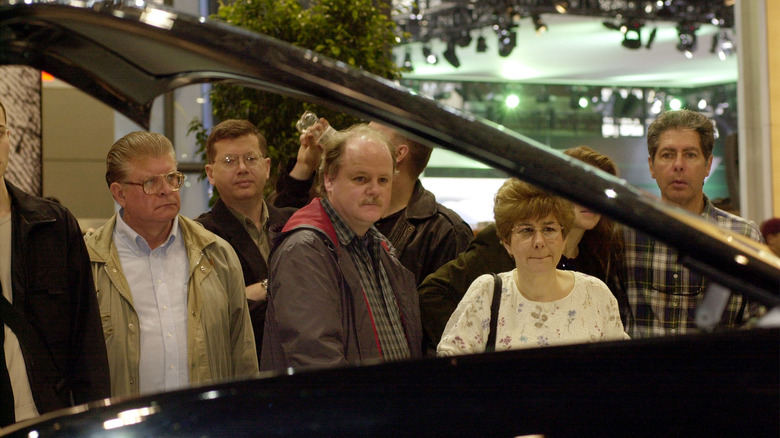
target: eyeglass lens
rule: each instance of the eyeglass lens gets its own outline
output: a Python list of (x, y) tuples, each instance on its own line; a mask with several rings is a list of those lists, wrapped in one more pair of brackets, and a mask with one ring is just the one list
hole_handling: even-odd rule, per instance
[(221, 162), (227, 167), (235, 167), (239, 165), (239, 161), (243, 160), (245, 167), (253, 167), (258, 165), (260, 158), (261, 157), (254, 153), (247, 153), (242, 156), (230, 154), (223, 156)]
[(179, 190), (181, 187), (185, 178), (181, 172), (172, 172), (168, 174), (155, 176), (147, 180), (143, 184), (143, 189), (146, 194), (155, 194), (160, 192), (163, 187), (163, 181), (167, 184), (169, 188), (175, 191)]

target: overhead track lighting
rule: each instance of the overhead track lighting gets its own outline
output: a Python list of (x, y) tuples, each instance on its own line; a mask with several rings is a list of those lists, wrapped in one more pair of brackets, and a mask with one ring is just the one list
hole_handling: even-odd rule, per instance
[(422, 52), (425, 59), (428, 64), (434, 65), (438, 63), (438, 59), (437, 55), (433, 53), (430, 47), (430, 45), (426, 44), (422, 46)]
[(678, 33), (679, 41), (676, 47), (678, 51), (682, 52), (686, 57), (690, 59), (693, 57), (693, 53), (697, 47), (696, 30), (698, 30), (698, 25), (691, 23), (683, 22), (677, 27)]
[(719, 32), (713, 35), (712, 44), (710, 51), (712, 53), (716, 53), (721, 61), (725, 61), (727, 57), (733, 54), (735, 50), (735, 46), (733, 41), (729, 34), (725, 29), (721, 29)]
[(497, 31), (498, 35), (498, 52), (501, 57), (508, 57), (516, 46), (517, 38), (517, 32), (510, 29), (500, 29)]
[(646, 49), (650, 49), (651, 48), (656, 36), (658, 28), (654, 27), (650, 34), (646, 45)]
[(627, 21), (621, 26), (621, 30), (624, 35), (624, 39), (622, 42), (623, 47), (635, 50), (640, 48), (642, 46), (640, 28), (641, 30), (641, 23), (637, 21)]
[(479, 53), (484, 53), (486, 52), (488, 48), (487, 46), (485, 37), (481, 35), (481, 36), (478, 37), (477, 41), (476, 52)]
[(406, 51), (403, 64), (403, 68), (410, 72), (414, 70), (411, 59), (411, 53), (408, 49)]
[(542, 20), (540, 15), (539, 14), (535, 14), (532, 16), (532, 20), (534, 24), (537, 35), (540, 35), (544, 33), (548, 30), (546, 23)]
[(469, 32), (467, 31), (463, 31), (460, 35), (455, 41), (458, 46), (463, 48), (467, 47), (471, 44), (472, 40), (472, 38)]
[(455, 44), (451, 41), (447, 43), (447, 48), (443, 54), (444, 58), (454, 67), (457, 68), (461, 65), (456, 53), (455, 48)]

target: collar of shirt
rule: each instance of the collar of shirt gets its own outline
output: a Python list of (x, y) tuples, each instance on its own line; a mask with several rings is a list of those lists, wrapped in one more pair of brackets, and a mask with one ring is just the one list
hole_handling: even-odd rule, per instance
[[(145, 239), (123, 221), (124, 210), (120, 209), (116, 222), (114, 233), (115, 238), (118, 239), (137, 256), (142, 256), (150, 254), (151, 249)], [(165, 244), (159, 246), (165, 253), (170, 246), (180, 235), (180, 231), (178, 225), (178, 214), (174, 219), (173, 225)]]
[(327, 199), (323, 197), (321, 200), (321, 204), (330, 218), (333, 225), (339, 241), (339, 244), (345, 247), (353, 243), (361, 243), (367, 246), (374, 242), (379, 238), (380, 234), (374, 225), (369, 228), (367, 232), (362, 238), (355, 233), (341, 218), (338, 213)]
[[(257, 229), (252, 219), (240, 212), (226, 205), (228, 209), (242, 224), (246, 228), (252, 228)], [(262, 202), (263, 206), (261, 215), (260, 219), (260, 223), (261, 227), (258, 231), (263, 230), (267, 227), (269, 217), (268, 208), (266, 203), (264, 200), (260, 202)]]

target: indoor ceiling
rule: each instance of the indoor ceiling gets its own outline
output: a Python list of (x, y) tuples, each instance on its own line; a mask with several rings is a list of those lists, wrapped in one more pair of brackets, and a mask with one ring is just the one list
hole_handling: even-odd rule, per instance
[[(448, 45), (440, 39), (431, 39), (428, 44), (439, 59), (436, 65), (427, 64), (422, 53), (423, 42), (415, 42), (396, 48), (396, 58), (400, 64), (409, 52), (414, 71), (403, 74), (406, 79), (457, 81), (519, 81), (527, 83), (600, 85), (648, 87), (694, 87), (732, 82), (736, 82), (738, 69), (736, 53), (722, 60), (711, 49), (713, 38), (720, 30), (716, 25), (702, 24), (696, 34), (698, 46), (690, 60), (676, 48), (679, 41), (676, 21), (658, 21), (645, 24), (640, 30), (642, 47), (638, 49), (623, 48), (623, 33), (605, 27), (605, 18), (554, 14), (545, 14), (540, 17), (547, 23), (548, 31), (538, 36), (531, 18), (523, 18), (514, 29), (517, 33), (517, 45), (507, 58), (499, 56), (497, 34), (491, 27), (469, 30), (472, 42), (466, 47), (455, 47), (455, 52), (460, 63), (460, 68), (453, 67), (442, 55)], [(484, 53), (476, 53), (477, 39), (483, 35), (488, 48)], [(657, 30), (651, 48), (645, 48), (653, 27)], [(736, 38), (732, 30), (728, 29), (729, 36)]]

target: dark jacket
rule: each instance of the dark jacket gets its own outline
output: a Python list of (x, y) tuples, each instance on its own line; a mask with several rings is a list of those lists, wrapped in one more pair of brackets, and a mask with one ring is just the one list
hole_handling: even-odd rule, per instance
[[(200, 215), (196, 220), (202, 224), (205, 228), (221, 237), (229, 243), (237, 253), (242, 268), (245, 287), (254, 284), (268, 278), (268, 267), (257, 246), (238, 219), (230, 211), (221, 198), (216, 201), (211, 210)], [(258, 360), (261, 354), (262, 341), (267, 305), (267, 301), (256, 301), (247, 299), (254, 333)], [(267, 203), (269, 217), (268, 228), (272, 231), (283, 226), (296, 209), (292, 208), (277, 208)], [(269, 241), (273, 242), (273, 234), (269, 237)]]
[(474, 236), (472, 229), (453, 211), (436, 202), (434, 194), (424, 188), (419, 180), (415, 184), (413, 193), (405, 210), (395, 224), (387, 237), (396, 249), (399, 261), (414, 274), (418, 286), (430, 274), (465, 250)]
[[(366, 298), (361, 285), (358, 271), (349, 255), (341, 250), (335, 230), (318, 198), (292, 216), (285, 226), (279, 243), (275, 245), (270, 258), (269, 300), (260, 366), (262, 370), (282, 370), (288, 367), (314, 366), (327, 367), (361, 363), (368, 360), (381, 358), (380, 349)], [(413, 277), (391, 254), (384, 240), (385, 251), (380, 253), (380, 262), (386, 270), (397, 302), (412, 358), (420, 358), (422, 333), (419, 316), (419, 306)]]
[[(470, 227), (453, 211), (436, 202), (435, 195), (424, 188), (419, 180), (417, 180), (411, 197), (405, 210), (400, 216), (387, 237), (396, 250), (397, 257), (403, 266), (410, 270), (415, 276), (415, 280), (418, 285), (429, 275), (464, 251), (474, 236)], [(277, 182), (273, 205), (301, 207), (308, 202), (313, 178), (305, 181), (294, 180), (288, 173), (295, 161), (291, 159), (285, 171), (281, 171)]]
[[(56, 203), (27, 194), (6, 181), (6, 185), (11, 199), (12, 231), (12, 256), (11, 265), (14, 308), (21, 312), (37, 333), (48, 351), (31, 351), (19, 337), (36, 408), (42, 413), (111, 396), (108, 364), (105, 343), (87, 251), (78, 223), (66, 208)], [(49, 354), (56, 369), (42, 367), (41, 354)], [(53, 388), (54, 397), (46, 396)]]

